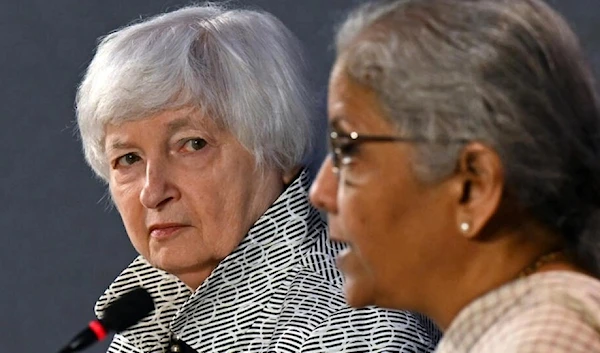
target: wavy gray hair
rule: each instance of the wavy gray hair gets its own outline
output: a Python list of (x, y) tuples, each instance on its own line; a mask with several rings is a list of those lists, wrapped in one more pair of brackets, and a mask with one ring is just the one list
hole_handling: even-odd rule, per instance
[(108, 165), (104, 149), (105, 128), (107, 124), (142, 119), (158, 112), (190, 106), (198, 108), (236, 136), (243, 146), (254, 154), (258, 166), (263, 167), (267, 165), (286, 170), (304, 162), (312, 148), (313, 128), (313, 101), (305, 77), (305, 67), (300, 43), (280, 21), (268, 13), (248, 10), (230, 10), (215, 4), (207, 3), (201, 6), (190, 6), (125, 27), (110, 34), (102, 39), (79, 87), (76, 100), (77, 120), (86, 160), (99, 177), (107, 181)]
[[(574, 259), (597, 274), (600, 254), (600, 117), (599, 106), (590, 68), (584, 57), (575, 35), (561, 16), (539, 0), (404, 0), (367, 4), (354, 11), (340, 28), (337, 35), (337, 53), (350, 77), (375, 91), (390, 120), (404, 134), (418, 135), (431, 139), (468, 138), (486, 143), (498, 153), (505, 167), (506, 187), (534, 216), (560, 233), (572, 250)], [(453, 172), (461, 148), (460, 144), (445, 146), (421, 144), (414, 160), (415, 169), (423, 179), (431, 181), (439, 180)]]

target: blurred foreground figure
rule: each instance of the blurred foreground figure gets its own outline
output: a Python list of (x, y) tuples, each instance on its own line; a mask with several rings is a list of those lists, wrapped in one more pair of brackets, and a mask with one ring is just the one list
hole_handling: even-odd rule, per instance
[(109, 352), (382, 352), (426, 352), (434, 347), (438, 334), (429, 321), (416, 314), (370, 308), (355, 310), (346, 306), (341, 288), (341, 276), (332, 260), (343, 246), (327, 240), (327, 227), (308, 201), (309, 176), (304, 168), (314, 141), (312, 103), (303, 76), (301, 53), (297, 40), (282, 23), (267, 13), (227, 9), (214, 5), (187, 8), (164, 14), (111, 33), (101, 41), (77, 94), (78, 121), (86, 159), (95, 172), (108, 184), (111, 196), (139, 257), (120, 275), (100, 299), (96, 309), (100, 317), (110, 301), (140, 284), (152, 294), (157, 307), (153, 314), (113, 339)]
[(345, 293), (348, 303), (357, 307), (371, 304), (421, 312), (431, 317), (445, 332), (437, 352), (600, 352), (600, 285), (599, 276), (600, 206), (600, 113), (591, 73), (574, 33), (557, 13), (538, 0), (407, 0), (364, 5), (351, 14), (337, 34), (337, 57), (330, 81), (329, 111), (331, 154), (324, 163), (310, 193), (314, 204), (328, 213), (332, 240), (347, 242), (350, 248), (337, 261), (346, 278)]

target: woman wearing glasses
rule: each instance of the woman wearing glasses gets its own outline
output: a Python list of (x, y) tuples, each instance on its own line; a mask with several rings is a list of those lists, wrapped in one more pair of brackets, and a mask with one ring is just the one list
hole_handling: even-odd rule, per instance
[(600, 352), (600, 285), (599, 276), (600, 206), (600, 111), (590, 72), (574, 34), (558, 14), (539, 0), (408, 0), (366, 5), (353, 12), (340, 29), (337, 38), (337, 56), (330, 83), (329, 107), (331, 155), (324, 163), (311, 191), (311, 202), (328, 213), (332, 239), (349, 243), (349, 249), (338, 257), (338, 265), (345, 274), (345, 297), (352, 306), (376, 305), (419, 311), (431, 317), (446, 331), (437, 352)]

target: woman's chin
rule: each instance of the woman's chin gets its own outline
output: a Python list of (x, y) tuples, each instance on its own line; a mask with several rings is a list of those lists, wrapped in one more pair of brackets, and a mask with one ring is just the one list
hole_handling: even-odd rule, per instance
[(374, 291), (372, 286), (372, 282), (360, 277), (356, 278), (351, 275), (345, 275), (345, 279), (343, 288), (346, 301), (350, 307), (363, 307), (371, 305), (375, 303)]

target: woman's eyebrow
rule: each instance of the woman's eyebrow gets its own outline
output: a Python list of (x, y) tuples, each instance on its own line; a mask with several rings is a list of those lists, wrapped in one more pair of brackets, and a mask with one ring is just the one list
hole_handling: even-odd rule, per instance
[(167, 132), (169, 135), (173, 135), (177, 132), (187, 128), (197, 128), (197, 123), (193, 121), (192, 120), (190, 116), (186, 116), (184, 117), (178, 118), (173, 120), (168, 123), (167, 124)]
[(126, 150), (131, 149), (135, 147), (134, 144), (130, 143), (131, 142), (124, 141), (119, 138), (114, 138), (113, 140), (108, 146), (107, 152), (113, 151), (116, 150)]

